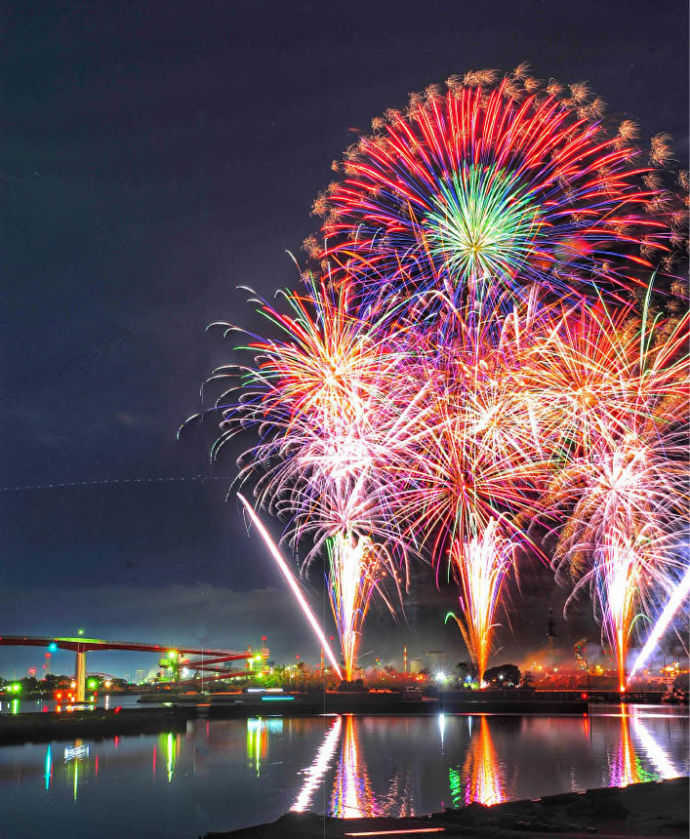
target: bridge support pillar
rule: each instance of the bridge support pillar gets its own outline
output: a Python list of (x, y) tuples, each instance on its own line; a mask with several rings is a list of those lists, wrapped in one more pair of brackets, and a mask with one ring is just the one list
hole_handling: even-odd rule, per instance
[(76, 655), (75, 675), (76, 687), (76, 694), (75, 701), (82, 704), (85, 700), (86, 684), (86, 651), (77, 650)]

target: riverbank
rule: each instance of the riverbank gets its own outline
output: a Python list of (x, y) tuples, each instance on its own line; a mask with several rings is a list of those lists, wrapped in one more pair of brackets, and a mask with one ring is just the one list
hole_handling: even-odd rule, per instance
[(64, 709), (60, 712), (0, 714), (0, 745), (80, 738), (102, 738), (185, 730), (187, 721), (197, 719), (242, 719), (273, 716), (310, 717), (326, 714), (343, 714), (397, 716), (435, 715), (440, 713), (530, 715), (582, 715), (588, 712), (588, 702), (580, 697), (564, 697), (560, 695), (523, 694), (516, 691), (451, 691), (435, 697), (420, 697), (411, 699), (404, 693), (335, 692), (303, 693), (228, 694), (167, 696), (167, 707), (153, 707), (102, 709)]
[(101, 710), (78, 710), (47, 713), (31, 713), (0, 716), (0, 745), (14, 745), (24, 743), (38, 743), (73, 740), (77, 738), (86, 739), (98, 739), (165, 732), (184, 732), (189, 714), (173, 708), (150, 708), (146, 709)]
[(587, 713), (589, 702), (582, 694), (568, 695), (555, 693), (512, 690), (460, 691), (444, 691), (432, 696), (392, 690), (376, 691), (276, 692), (232, 694), (215, 694), (201, 699), (191, 696), (178, 698), (177, 708), (197, 708), (203, 716), (228, 718), (275, 714), (288, 714), (292, 716), (310, 716), (324, 714), (410, 715), (447, 713), (538, 714), (552, 715), (573, 714), (579, 715)]
[[(244, 692), (204, 694), (155, 695), (143, 696), (141, 708), (81, 709), (65, 707), (59, 712), (0, 714), (0, 744), (86, 738), (101, 738), (185, 730), (186, 721), (196, 719), (240, 719), (275, 716), (308, 717), (330, 714), (409, 716), (452, 714), (538, 715), (542, 716), (585, 715), (596, 710), (603, 697), (578, 693), (513, 690), (443, 691), (432, 697), (408, 691), (382, 691)], [(648, 702), (654, 699), (648, 694), (644, 697)], [(156, 701), (166, 705), (151, 706)]]
[(337, 819), (319, 816), (312, 813), (289, 813), (272, 823), (235, 831), (206, 833), (204, 839), (326, 839), (353, 837), (406, 835), (411, 836), (437, 835), (451, 837), (517, 837), (558, 835), (563, 839), (577, 839), (594, 834), (601, 839), (612, 837), (649, 837), (659, 835), (686, 839), (688, 835), (688, 777), (664, 781), (636, 784), (621, 788), (614, 787), (550, 796), (539, 799), (508, 802), (488, 807), (475, 803), (463, 808), (419, 818), (379, 818)]

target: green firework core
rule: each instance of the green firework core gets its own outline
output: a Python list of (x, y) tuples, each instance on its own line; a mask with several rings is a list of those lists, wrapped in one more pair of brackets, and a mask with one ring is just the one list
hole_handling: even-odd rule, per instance
[(519, 178), (495, 167), (470, 165), (438, 181), (439, 193), (433, 200), (433, 209), (427, 213), (423, 226), (431, 252), (444, 260), (455, 282), (461, 282), (467, 279), (496, 279), (517, 272), (528, 256), (535, 254), (535, 241), (541, 225), (537, 206), (532, 200), (532, 193), (520, 185)]

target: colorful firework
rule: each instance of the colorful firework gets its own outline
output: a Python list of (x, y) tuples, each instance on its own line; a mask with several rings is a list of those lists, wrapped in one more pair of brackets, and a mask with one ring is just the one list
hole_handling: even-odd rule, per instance
[(650, 325), (627, 310), (617, 316), (587, 309), (571, 320), (557, 340), (550, 371), (543, 376), (554, 397), (547, 401), (564, 419), (560, 450), (563, 461), (541, 504), (555, 523), (557, 541), (552, 561), (559, 577), (577, 580), (571, 600), (588, 584), (602, 621), (602, 632), (617, 661), (620, 689), (624, 691), (627, 652), (636, 616), (653, 617), (655, 600), (666, 599), (674, 589), (685, 564), (673, 548), (675, 534), (685, 512), (687, 435), (684, 428), (687, 411), (687, 318), (673, 324), (659, 319)]
[[(344, 665), (345, 679), (349, 681), (353, 679), (362, 631), (373, 593), (378, 589), (393, 565), (390, 557), (386, 555), (385, 547), (376, 544), (366, 537), (340, 532), (327, 540), (329, 567), (329, 592), (334, 619), (338, 628)], [(381, 591), (381, 597), (392, 612), (395, 610)]]
[(421, 544), (431, 543), (432, 561), (439, 567), (444, 547), (454, 543), (461, 545), (484, 531), (492, 520), (502, 519), (507, 529), (512, 529), (511, 515), (528, 506), (534, 506), (548, 481), (552, 461), (541, 432), (538, 401), (524, 384), (524, 360), (542, 333), (544, 320), (535, 313), (539, 308), (538, 297), (532, 294), (528, 302), (516, 305), (508, 316), (500, 317), (503, 300), (456, 307), (445, 300), (446, 316), (420, 335), (408, 368), (418, 381), (426, 381), (426, 391), (417, 404), (416, 435), (409, 438), (404, 452), (407, 462), (405, 489), (396, 497), (398, 515), (407, 522)]
[[(255, 491), (261, 504), (288, 522), (288, 537), (293, 545), (312, 541), (303, 566), (327, 552), (328, 587), (341, 645), (346, 677), (352, 679), (363, 624), (373, 594), (378, 591), (389, 610), (393, 607), (381, 588), (385, 577), (399, 593), (404, 582), (406, 549), (389, 514), (392, 483), (387, 479), (391, 452), (406, 440), (410, 409), (391, 412), (391, 395), (398, 356), (388, 348), (390, 335), (378, 339), (371, 328), (349, 314), (347, 298), (343, 292), (332, 297), (323, 284), (311, 286), (311, 295), (285, 294), (293, 313), (285, 316), (263, 302), (260, 310), (281, 328), (284, 340), (254, 341), (249, 349), (257, 355), (255, 367), (245, 368), (242, 392), (239, 401), (231, 390), (233, 401), (227, 408), (221, 403), (224, 414), (223, 433), (216, 444), (214, 455), (244, 426), (258, 428), (262, 440), (245, 453), (239, 479), (258, 478)], [(238, 375), (234, 368), (223, 368), (217, 376)], [(396, 399), (404, 398), (398, 382)]]
[(492, 519), (482, 533), (466, 543), (453, 542), (451, 549), (452, 566), (460, 587), (461, 616), (450, 613), (446, 617), (446, 622), (451, 615), (457, 623), (473, 662), (477, 668), (480, 685), (483, 679), (492, 645), (492, 637), (495, 624), (495, 615), (506, 576), (515, 563), (515, 545), (501, 533), (499, 522)]
[[(651, 317), (649, 292), (638, 315), (629, 291), (641, 299), (639, 271), (660, 258), (668, 271), (683, 221), (668, 232), (669, 201), (658, 173), (636, 166), (633, 126), (626, 120), (613, 138), (602, 124), (603, 105), (583, 84), (571, 85), (567, 100), (557, 82), (544, 87), (521, 68), (499, 81), (491, 70), (450, 78), (445, 93), (434, 87), (413, 97), (405, 114), (389, 112), (345, 157), (345, 177), (317, 201), (326, 245), (312, 244), (312, 255), (323, 258), (324, 277), (306, 276), (306, 293), (285, 293), (287, 315), (259, 300), (260, 312), (280, 331), (279, 339), (254, 338), (247, 348), (255, 357), (252, 366), (219, 368), (211, 379), (234, 381), (216, 405), (224, 417), (213, 455), (244, 428), (255, 428), (260, 440), (241, 457), (239, 481), (252, 480), (260, 504), (287, 523), (286, 538), (294, 548), (308, 546), (302, 568), (318, 556), (323, 559), (347, 677), (353, 678), (364, 620), (375, 593), (393, 611), (383, 586), (390, 580), (401, 599), (411, 549), (427, 549), (438, 576), (445, 557), (460, 588), (462, 613), (457, 620), (471, 654), (483, 675), (504, 581), (533, 522), (557, 539), (552, 559), (557, 576), (574, 584), (573, 597), (588, 587), (602, 621), (602, 635), (616, 655), (623, 690), (627, 648), (638, 616), (667, 621), (658, 604), (677, 593), (685, 563), (670, 546), (684, 512), (687, 399), (687, 344), (689, 319)], [(671, 156), (666, 136), (658, 135), (652, 142), (651, 165), (662, 168)]]
[(338, 266), (356, 277), (359, 292), (372, 301), (401, 288), (456, 290), (477, 287), (481, 293), (494, 287), (516, 289), (535, 283), (566, 292), (586, 284), (627, 287), (636, 280), (630, 272), (638, 265), (650, 266), (649, 256), (639, 256), (642, 245), (646, 254), (666, 251), (667, 225), (643, 211), (661, 201), (662, 189), (642, 183), (647, 170), (635, 163), (638, 152), (631, 144), (624, 126), (614, 137), (603, 127), (601, 99), (592, 99), (583, 85), (572, 98), (562, 98), (553, 85), (544, 90), (535, 78), (526, 84), (524, 75), (509, 74), (497, 83), (497, 74), (489, 71), (448, 79), (446, 92), (433, 85), (422, 94), (413, 94), (406, 112), (388, 111), (385, 117), (374, 121), (375, 134), (361, 137), (338, 167), (345, 175), (315, 202), (315, 212), (324, 216), (322, 231), (326, 245), (321, 249), (313, 239), (306, 243), (313, 254)]
[(687, 401), (687, 358), (688, 318), (670, 319), (651, 315), (648, 306), (652, 286), (650, 284), (641, 315), (632, 304), (612, 308), (599, 301), (591, 305), (582, 299), (577, 305), (564, 307), (559, 315), (555, 307), (550, 310), (553, 329), (545, 340), (534, 343), (524, 365), (524, 385), (540, 402), (540, 417), (544, 435), (550, 439), (560, 464), (566, 464), (590, 453), (599, 440), (623, 436), (630, 431), (632, 418), (635, 428), (642, 428), (644, 418), (649, 434), (683, 423)]

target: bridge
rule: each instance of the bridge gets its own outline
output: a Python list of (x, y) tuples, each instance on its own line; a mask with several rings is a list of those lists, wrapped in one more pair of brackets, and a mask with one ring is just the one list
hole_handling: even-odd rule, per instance
[(253, 654), (250, 650), (241, 652), (193, 647), (180, 647), (122, 641), (109, 641), (81, 637), (21, 636), (6, 636), (0, 636), (0, 646), (31, 646), (48, 648), (52, 651), (59, 649), (73, 651), (76, 655), (75, 668), (76, 702), (84, 702), (86, 691), (86, 654), (90, 651), (98, 651), (113, 650), (170, 654), (176, 656), (192, 656), (196, 658), (184, 661), (185, 667), (204, 673), (208, 681), (223, 679), (242, 674), (243, 670), (231, 670), (221, 666), (230, 662), (246, 660), (251, 658)]

